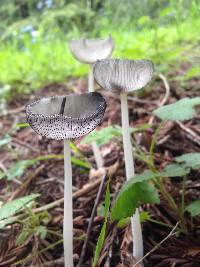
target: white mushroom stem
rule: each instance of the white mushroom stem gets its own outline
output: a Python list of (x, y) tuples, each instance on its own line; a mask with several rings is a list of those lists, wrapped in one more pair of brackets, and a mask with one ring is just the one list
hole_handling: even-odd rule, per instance
[[(103, 167), (104, 164), (103, 159), (101, 155), (100, 149), (99, 148), (96, 142), (92, 142), (92, 146), (93, 152), (97, 166), (98, 169)], [(90, 92), (94, 92), (94, 81), (93, 68), (93, 64), (91, 64), (90, 67), (90, 71), (88, 77), (88, 91)]]
[(88, 91), (90, 92), (94, 92), (94, 81), (93, 68), (93, 64), (90, 64), (90, 70), (88, 76)]
[(69, 144), (69, 140), (64, 139), (64, 171), (65, 175), (64, 180), (65, 178), (64, 185), (64, 210), (63, 229), (63, 233), (64, 251), (64, 255), (65, 267), (72, 267), (74, 266), (73, 261), (73, 210), (72, 189), (72, 175), (71, 156)]
[[(121, 107), (122, 127), (123, 138), (124, 154), (125, 162), (126, 176), (127, 180), (134, 177), (135, 172), (134, 169), (134, 161), (132, 149), (131, 138), (129, 124), (128, 104), (127, 99), (127, 94), (125, 93), (121, 93)], [(140, 222), (138, 208), (135, 213), (131, 219), (131, 226), (133, 238), (133, 256), (138, 260), (140, 260), (143, 256), (143, 246), (142, 231)]]

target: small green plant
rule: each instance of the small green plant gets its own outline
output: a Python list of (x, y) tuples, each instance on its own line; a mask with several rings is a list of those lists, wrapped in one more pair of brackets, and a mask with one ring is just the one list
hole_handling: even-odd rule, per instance
[[(119, 193), (112, 210), (112, 218), (119, 221), (132, 216), (138, 206), (142, 203), (146, 203), (159, 204), (159, 196), (157, 190), (161, 193), (165, 200), (176, 215), (177, 221), (180, 221), (180, 232), (187, 233), (188, 229), (185, 220), (185, 215), (188, 211), (192, 216), (196, 216), (200, 214), (200, 203), (198, 199), (187, 205), (185, 204), (185, 189), (187, 177), (192, 170), (196, 170), (200, 168), (200, 153), (188, 153), (178, 157), (174, 158), (174, 163), (169, 164), (161, 171), (154, 165), (154, 149), (157, 136), (163, 124), (163, 121), (155, 132), (151, 143), (149, 155), (147, 155), (138, 147), (136, 147), (136, 155), (138, 158), (146, 163), (148, 169), (142, 173), (134, 176), (135, 177), (125, 183)], [(187, 120), (192, 118), (195, 114), (194, 106), (200, 105), (200, 98), (197, 97), (192, 99), (186, 98), (176, 102), (176, 103), (168, 105), (158, 109), (153, 113), (163, 120)], [(175, 177), (182, 177), (182, 189), (179, 203), (176, 202), (171, 194), (167, 190), (165, 186), (165, 179), (172, 179)]]
[(46, 211), (39, 213), (35, 214), (31, 209), (27, 207), (26, 210), (27, 214), (28, 212), (28, 217), (24, 220), (18, 220), (17, 222), (21, 224), (22, 225), (22, 229), (20, 234), (19, 235), (16, 240), (16, 244), (19, 245), (23, 244), (29, 237), (33, 236), (37, 236), (41, 238), (41, 239), (45, 239), (48, 233), (54, 233), (54, 231), (48, 230), (46, 226), (50, 219), (48, 212)]
[(107, 185), (105, 198), (104, 215), (104, 221), (103, 225), (101, 229), (100, 235), (99, 235), (95, 250), (95, 253), (93, 261), (92, 267), (96, 267), (100, 256), (101, 251), (103, 247), (106, 235), (106, 229), (110, 214), (110, 210), (111, 198), (110, 193), (109, 182)]
[(23, 211), (27, 205), (29, 205), (40, 195), (38, 194), (32, 194), (12, 201), (4, 204), (0, 209), (0, 228), (4, 227), (7, 224), (12, 222), (13, 221), (12, 216), (17, 213)]
[[(64, 157), (64, 156), (60, 154), (51, 154), (49, 155), (39, 156), (33, 159), (27, 160), (23, 160), (19, 161), (11, 166), (8, 170), (7, 172), (0, 174), (0, 179), (5, 178), (7, 178), (7, 180), (12, 180), (15, 178), (20, 178), (26, 170), (27, 169), (31, 166), (41, 161), (44, 161), (52, 159), (58, 159), (56, 160), (63, 159)], [(90, 169), (91, 167), (90, 163), (78, 158), (74, 157), (72, 157), (72, 164), (73, 164), (79, 167), (87, 169)], [(75, 148), (73, 145), (73, 149), (75, 152)]]

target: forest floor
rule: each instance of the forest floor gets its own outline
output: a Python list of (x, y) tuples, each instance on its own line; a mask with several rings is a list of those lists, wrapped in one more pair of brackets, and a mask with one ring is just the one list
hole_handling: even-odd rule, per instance
[[(45, 240), (36, 236), (30, 236), (22, 245), (16, 245), (16, 239), (22, 229), (19, 223), (0, 231), (0, 266), (6, 267), (15, 266), (64, 266), (62, 242), (58, 242), (62, 237), (63, 209), (63, 178), (64, 174), (62, 157), (38, 162), (28, 168), (20, 179), (9, 181), (5, 179), (0, 179), (0, 201), (7, 201), (34, 193), (40, 193), (34, 213), (45, 210), (45, 204), (54, 203), (52, 207), (48, 209), (49, 218), (48, 223), (48, 229), (55, 231), (59, 235), (49, 234)], [(63, 155), (63, 143), (59, 141), (49, 140), (38, 135), (29, 127), (12, 127), (18, 123), (26, 123), (25, 104), (43, 96), (60, 95), (75, 92), (83, 92), (87, 90), (87, 85), (85, 79), (78, 79), (66, 84), (53, 84), (45, 87), (30, 96), (18, 97), (9, 104), (5, 115), (1, 115), (0, 128), (0, 138), (9, 133), (12, 139), (8, 147), (2, 148), (0, 152), (0, 168), (6, 170), (17, 161), (31, 159), (50, 154)], [(161, 221), (163, 225), (148, 221), (142, 223), (143, 231), (145, 254), (155, 248), (144, 260), (145, 267), (161, 267), (166, 266), (200, 267), (200, 217), (193, 219), (193, 227), (187, 235), (169, 235), (178, 220), (162, 198), (160, 205), (142, 205), (141, 209), (150, 213), (153, 220)], [(96, 169), (95, 161), (90, 145), (80, 143), (81, 139), (74, 141), (81, 153), (81, 158), (92, 166), (91, 170), (73, 164), (74, 208), (74, 262), (78, 263), (91, 214), (102, 176), (102, 172)], [(154, 154), (156, 166), (161, 170), (168, 163), (173, 162), (173, 158), (187, 152), (200, 152), (200, 144), (192, 138), (186, 129), (191, 129), (198, 135), (200, 131), (200, 116), (196, 115), (192, 120), (184, 122), (185, 129), (175, 122), (166, 122), (158, 136)], [(129, 103), (130, 125), (134, 127), (145, 123), (151, 123), (152, 127), (141, 133), (136, 133), (133, 138), (142, 149), (148, 153), (152, 135), (159, 124), (159, 120), (152, 115), (152, 111), (158, 107), (158, 103), (163, 99), (165, 92), (163, 81), (156, 77), (146, 93), (137, 97), (130, 95)], [(132, 244), (130, 225), (119, 228), (113, 222), (107, 229), (105, 242), (98, 266), (129, 267), (134, 266), (134, 260), (131, 256)], [(114, 198), (125, 180), (124, 161), (123, 155), (122, 140), (118, 136), (100, 148), (106, 168), (111, 178), (111, 193)], [(99, 128), (110, 125), (121, 125), (120, 97), (101, 91), (108, 104), (103, 123)], [(200, 86), (200, 80), (194, 79), (186, 83), (184, 90), (178, 81), (170, 81), (170, 95), (166, 103), (171, 103), (181, 98), (196, 96), (200, 93), (192, 88)], [(95, 247), (103, 222), (103, 218), (98, 211), (95, 215), (82, 267), (91, 267)], [(192, 171), (186, 187), (185, 198), (186, 203), (200, 197), (199, 171)], [(180, 201), (180, 194), (182, 178), (177, 177), (172, 181), (168, 178), (165, 183), (167, 188), (172, 194), (176, 201)], [(141, 173), (146, 167), (143, 162), (136, 160), (136, 173)], [(189, 215), (185, 222), (190, 225)], [(99, 209), (104, 198), (104, 194), (99, 204)], [(162, 244), (158, 244), (168, 236), (168, 238)]]

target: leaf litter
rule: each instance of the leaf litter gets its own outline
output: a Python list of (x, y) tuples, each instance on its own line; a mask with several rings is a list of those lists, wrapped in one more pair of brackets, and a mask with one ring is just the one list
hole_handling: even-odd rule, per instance
[[(10, 134), (9, 142), (5, 141), (0, 151), (1, 161), (0, 170), (4, 172), (19, 161), (30, 160), (49, 154), (63, 154), (62, 146), (59, 142), (47, 140), (35, 135), (29, 127), (20, 127), (13, 129), (13, 125), (26, 122), (25, 113), (21, 108), (27, 101), (42, 95), (48, 95), (58, 86), (58, 94), (65, 94), (71, 91), (73, 82), (69, 85), (55, 84), (47, 86), (33, 95), (24, 99), (10, 103), (8, 110), (19, 109), (19, 112), (9, 114), (3, 117), (1, 123), (1, 132), (0, 137), (5, 139), (6, 134)], [(44, 240), (37, 236), (30, 236), (23, 245), (16, 245), (16, 240), (23, 228), (19, 224), (12, 224), (4, 230), (0, 230), (0, 266), (9, 267), (18, 262), (17, 266), (63, 266), (62, 243), (59, 236), (51, 234)], [(40, 194), (35, 203), (35, 208), (42, 207), (46, 204), (61, 200), (63, 196), (63, 177), (62, 158), (40, 162), (31, 165), (11, 181), (0, 179), (0, 193), (1, 201), (6, 202), (29, 177), (40, 164), (44, 164), (44, 168), (36, 175), (17, 197), (34, 194)], [(200, 266), (200, 242), (198, 238), (200, 231), (199, 226), (200, 220), (197, 216), (193, 221), (194, 229), (187, 235), (172, 236), (145, 259), (144, 264), (149, 267), (174, 266), (191, 267)], [(166, 165), (173, 162), (175, 157), (179, 160), (188, 163), (190, 158), (178, 158), (183, 154), (200, 152), (199, 146), (187, 138), (184, 132), (175, 123), (171, 122), (165, 124), (158, 137), (158, 143), (155, 149), (155, 163), (162, 171)], [(106, 230), (105, 242), (97, 266), (116, 266), (131, 267), (136, 263), (131, 254), (132, 250), (131, 233), (129, 222), (122, 227), (109, 223)], [(176, 217), (161, 197), (161, 203), (154, 205), (146, 204), (141, 206), (144, 212), (148, 211), (152, 220), (146, 220), (143, 224), (143, 231), (145, 254), (169, 234), (171, 229), (154, 221), (160, 221), (167, 225), (176, 225)], [(74, 199), (74, 262), (78, 262), (92, 209), (98, 189), (98, 184)], [(120, 133), (117, 128), (117, 134), (114, 139), (108, 140), (100, 146), (104, 158), (105, 166), (110, 172), (110, 188), (112, 198), (116, 195), (125, 179), (122, 144), (120, 140)], [(157, 108), (155, 103), (163, 92), (162, 83), (156, 82), (157, 90), (153, 95), (146, 93), (145, 98), (145, 103), (129, 100), (130, 123), (132, 127), (148, 124), (153, 110)], [(91, 233), (84, 261), (83, 267), (90, 267), (94, 254), (95, 247), (104, 219), (101, 214), (96, 214), (94, 219)], [(87, 169), (73, 164), (73, 187), (76, 192), (94, 183), (98, 176), (98, 172), (90, 172), (90, 179)], [(120, 111), (119, 98), (108, 93), (103, 93), (109, 104), (103, 124), (100, 128), (115, 125), (120, 125)], [(47, 227), (58, 234), (62, 235), (63, 206), (61, 201), (60, 205), (56, 205), (48, 210), (50, 217)], [(190, 174), (185, 193), (186, 204), (200, 197), (198, 181), (199, 177), (198, 169), (194, 169)], [(151, 137), (155, 128), (160, 123), (156, 118), (152, 127), (141, 132), (135, 134), (135, 140), (144, 150), (148, 151)], [(78, 140), (76, 144), (85, 161), (95, 168), (95, 162), (90, 145), (85, 144)], [(175, 177), (171, 180), (166, 180), (166, 187), (179, 202), (181, 186), (179, 177)], [(177, 91), (175, 86), (171, 85), (171, 97), (167, 102), (171, 103), (181, 98), (191, 96), (191, 91)], [(136, 173), (141, 173), (145, 171), (145, 166), (143, 162), (136, 160)], [(198, 128), (199, 119), (198, 115), (190, 121), (189, 127)], [(173, 172), (173, 165), (167, 169), (168, 172)], [(177, 175), (185, 170), (179, 168)], [(186, 216), (186, 220), (189, 224), (190, 218)], [(100, 135), (100, 142), (105, 142)], [(86, 85), (83, 80), (83, 85), (81, 91)], [(197, 96), (195, 90), (192, 96)], [(73, 150), (74, 157), (78, 156)], [(101, 202), (105, 201), (103, 195)]]

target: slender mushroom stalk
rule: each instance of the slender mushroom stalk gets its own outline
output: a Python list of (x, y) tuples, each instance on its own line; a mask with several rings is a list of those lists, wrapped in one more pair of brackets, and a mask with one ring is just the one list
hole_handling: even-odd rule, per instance
[(73, 209), (72, 188), (72, 173), (71, 158), (71, 154), (69, 144), (69, 140), (65, 139), (64, 140), (64, 180), (65, 178), (64, 185), (64, 209), (63, 230), (64, 250), (64, 257), (65, 267), (70, 266), (74, 267), (73, 266)]
[(94, 92), (94, 81), (93, 68), (93, 64), (90, 64), (90, 68), (88, 76), (88, 91), (90, 92)]
[[(126, 175), (127, 180), (133, 177), (135, 173), (134, 168), (134, 160), (133, 156), (131, 140), (129, 124), (128, 106), (127, 99), (127, 93), (141, 88), (145, 86), (151, 79), (153, 74), (153, 65), (151, 61), (145, 60), (128, 60), (110, 59), (105, 60), (101, 60), (94, 64), (94, 75), (95, 79), (100, 86), (106, 90), (111, 91), (115, 93), (120, 94), (121, 102), (121, 108), (122, 126), (123, 138), (124, 152)], [(131, 226), (133, 238), (133, 256), (137, 259), (135, 260), (140, 260), (143, 256), (143, 246), (142, 231), (140, 222), (138, 208), (135, 213), (131, 219)]]
[[(127, 95), (126, 93), (122, 93), (120, 94), (121, 100), (121, 112), (122, 130), (123, 138), (124, 154), (125, 162), (126, 176), (127, 180), (128, 180), (133, 177), (135, 173), (134, 164), (134, 160), (133, 156), (131, 139), (129, 123), (128, 106), (127, 99)], [(139, 212), (137, 208), (136, 211), (134, 215), (131, 219), (131, 228), (133, 236), (133, 254), (136, 259), (141, 259), (143, 256), (143, 246), (142, 231), (139, 216)]]
[(64, 190), (64, 210), (63, 229), (64, 253), (65, 267), (73, 267), (73, 212), (72, 189), (72, 173), (70, 153), (69, 140), (82, 136), (95, 129), (98, 124), (102, 121), (106, 107), (106, 103), (103, 97), (98, 93), (89, 93), (85, 94), (79, 95), (74, 94), (66, 96), (58, 96), (40, 99), (26, 106), (27, 120), (28, 122), (35, 132), (50, 139), (64, 140), (64, 171), (65, 175)]
[[(106, 39), (86, 39), (72, 40), (69, 44), (70, 49), (75, 58), (79, 61), (90, 65), (90, 70), (88, 76), (88, 91), (90, 92), (94, 92), (94, 83), (93, 68), (93, 64), (98, 60), (100, 60), (108, 58), (111, 54), (114, 48), (114, 43), (111, 36), (110, 36)], [(103, 160), (101, 155), (100, 150), (96, 142), (92, 142), (92, 147), (97, 166), (98, 169), (102, 167), (103, 167)]]

